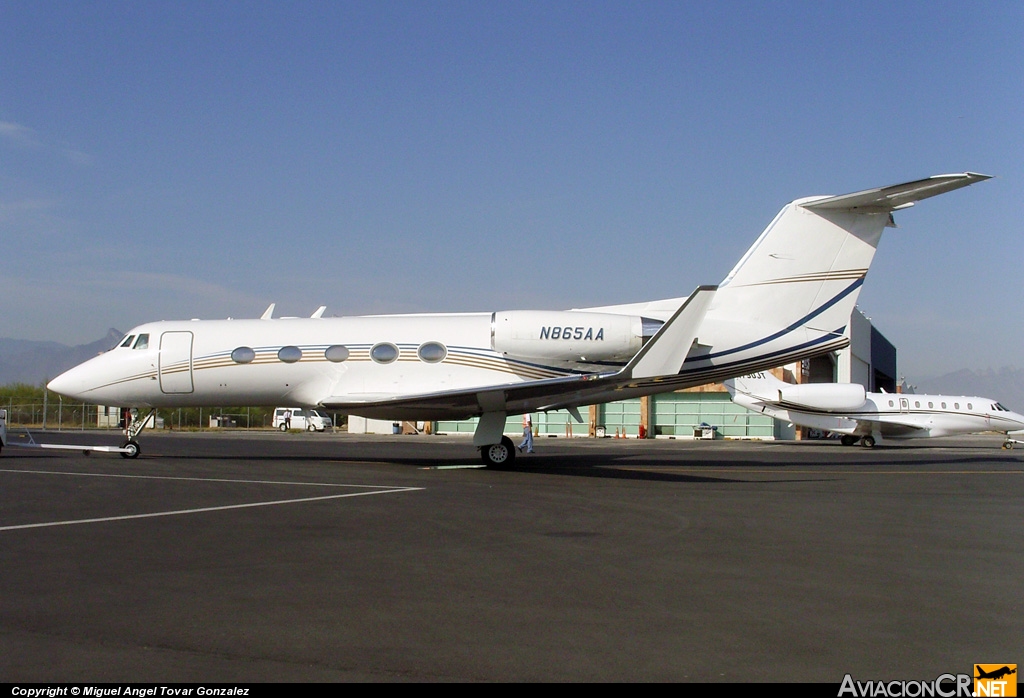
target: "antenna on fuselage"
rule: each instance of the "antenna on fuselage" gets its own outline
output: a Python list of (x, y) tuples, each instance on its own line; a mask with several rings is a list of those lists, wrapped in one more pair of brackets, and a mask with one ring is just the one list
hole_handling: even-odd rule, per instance
[(260, 319), (266, 320), (273, 319), (273, 313), (275, 309), (276, 303), (271, 303), (263, 314)]

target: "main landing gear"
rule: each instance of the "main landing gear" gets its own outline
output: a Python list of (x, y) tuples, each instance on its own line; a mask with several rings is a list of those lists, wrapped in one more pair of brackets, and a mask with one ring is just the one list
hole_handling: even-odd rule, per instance
[(874, 436), (868, 435), (858, 438), (857, 436), (846, 434), (841, 437), (840, 441), (843, 446), (851, 446), (859, 442), (862, 447), (869, 448), (874, 447), (876, 442)]
[(516, 452), (512, 440), (506, 436), (502, 436), (500, 443), (481, 447), (480, 451), (482, 460), (488, 467), (496, 468), (509, 467), (514, 463)]
[(486, 466), (497, 469), (511, 467), (515, 459), (516, 451), (511, 439), (503, 434), (506, 420), (506, 413), (503, 409), (482, 413), (472, 440), (475, 446), (480, 449), (481, 459)]
[(131, 418), (124, 431), (127, 439), (122, 445), (121, 457), (128, 459), (133, 459), (138, 457), (141, 449), (137, 439), (138, 434), (142, 431), (146, 423), (156, 412), (155, 408), (151, 409), (143, 419), (139, 418), (137, 409), (133, 408), (127, 412)]

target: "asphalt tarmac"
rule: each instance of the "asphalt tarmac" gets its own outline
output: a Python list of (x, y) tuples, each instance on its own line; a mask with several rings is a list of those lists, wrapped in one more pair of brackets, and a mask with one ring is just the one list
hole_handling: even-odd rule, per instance
[[(176, 433), (143, 435), (140, 458), (9, 448), (0, 456), (0, 677), (6, 682), (617, 681), (803, 681), (932, 680), (942, 673), (969, 673), (974, 663), (1024, 663), (1021, 626), (1024, 571), (1024, 449), (1003, 451), (997, 436), (921, 441), (869, 450), (832, 441), (799, 443), (538, 438), (536, 455), (520, 457), (511, 471), (482, 470), (468, 437)], [(118, 443), (118, 435), (63, 432), (36, 438), (61, 443)]]

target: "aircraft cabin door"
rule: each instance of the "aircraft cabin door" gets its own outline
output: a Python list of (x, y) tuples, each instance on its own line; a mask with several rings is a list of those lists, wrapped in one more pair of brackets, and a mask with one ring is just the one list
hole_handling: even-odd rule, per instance
[(900, 408), (900, 412), (905, 413), (909, 412), (909, 398), (900, 398), (899, 400)]
[(185, 394), (193, 392), (192, 355), (193, 333), (186, 331), (163, 332), (160, 341), (159, 366), (159, 379), (162, 392), (168, 394)]

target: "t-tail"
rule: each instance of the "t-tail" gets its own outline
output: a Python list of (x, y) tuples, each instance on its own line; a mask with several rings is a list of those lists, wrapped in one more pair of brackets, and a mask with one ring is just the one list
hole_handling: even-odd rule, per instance
[(981, 174), (963, 173), (936, 176), (911, 182), (839, 196), (811, 197), (797, 200), (784, 207), (719, 286), (698, 334), (697, 345), (684, 362), (683, 373), (705, 373), (710, 381), (737, 374), (737, 369), (751, 371), (773, 367), (847, 346), (845, 331), (884, 228), (895, 227), (892, 211), (912, 206), (915, 202), (990, 178)]

